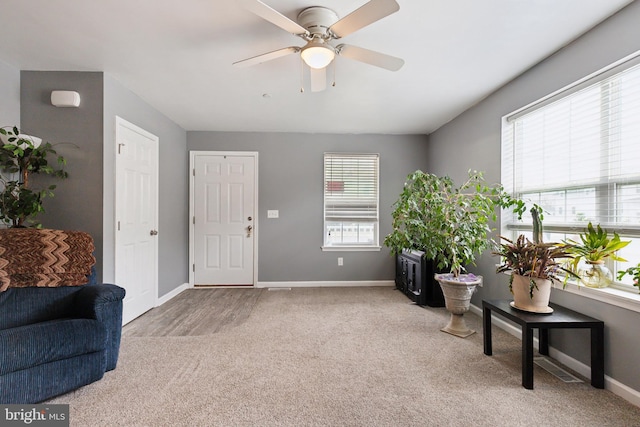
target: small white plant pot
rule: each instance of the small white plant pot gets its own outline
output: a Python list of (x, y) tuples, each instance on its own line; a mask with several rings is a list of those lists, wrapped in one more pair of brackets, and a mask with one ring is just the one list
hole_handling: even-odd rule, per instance
[[(538, 278), (532, 278), (525, 276), (514, 274), (512, 284), (512, 292), (515, 300), (510, 305), (519, 310), (535, 313), (541, 313), (545, 314), (552, 313), (553, 309), (548, 306), (550, 298), (552, 284), (551, 280)], [(535, 281), (537, 288), (533, 288), (533, 298), (530, 294), (530, 279)]]

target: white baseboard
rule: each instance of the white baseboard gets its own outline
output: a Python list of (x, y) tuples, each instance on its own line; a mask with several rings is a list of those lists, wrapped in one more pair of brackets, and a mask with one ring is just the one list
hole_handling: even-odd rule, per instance
[[(636, 406), (640, 407), (640, 391), (633, 389), (618, 381), (606, 375), (605, 376), (605, 388), (615, 394), (623, 398)], [(552, 347), (549, 347), (549, 356), (586, 378), (591, 379), (591, 367), (567, 355)], [(520, 327), (516, 326), (512, 323), (501, 319), (496, 316), (491, 316), (492, 324), (496, 326), (519, 339), (521, 339), (522, 335)], [(480, 317), (483, 317), (482, 309), (472, 304), (469, 310)], [(534, 347), (538, 350), (538, 340), (534, 335)]]
[(189, 284), (188, 283), (184, 283), (168, 293), (157, 299), (156, 306), (157, 307), (162, 305), (178, 295), (185, 290), (189, 288)]
[(605, 388), (615, 394), (623, 398), (632, 404), (636, 406), (640, 407), (640, 392), (625, 385), (616, 380), (609, 377), (605, 376)]
[(392, 280), (387, 280), (385, 281), (317, 281), (285, 282), (258, 282), (255, 288), (299, 288), (322, 287), (390, 287), (395, 286), (395, 282)]
[[(615, 394), (623, 398), (636, 406), (640, 407), (640, 391), (635, 390), (616, 380), (606, 375), (605, 376), (605, 388)], [(552, 347), (549, 347), (549, 356), (583, 376), (589, 379), (591, 378), (591, 367), (567, 355)]]

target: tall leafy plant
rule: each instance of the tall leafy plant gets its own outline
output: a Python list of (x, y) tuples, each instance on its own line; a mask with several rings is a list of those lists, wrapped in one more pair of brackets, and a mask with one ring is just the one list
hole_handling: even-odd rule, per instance
[(475, 258), (490, 246), (491, 221), (497, 220), (497, 207), (511, 207), (520, 217), (525, 210), (525, 203), (510, 197), (499, 184), (490, 185), (485, 182), (482, 172), (469, 171), (467, 180), (458, 187), (448, 175), (442, 177), (420, 171), (416, 171), (408, 176), (403, 190), (394, 206), (393, 216), (393, 232), (385, 237), (384, 244), (392, 249), (392, 253), (399, 253), (403, 250), (419, 250), (424, 252), (426, 257), (435, 261), (438, 269), (449, 270), (457, 278), (465, 269), (465, 265), (475, 264)]
[[(67, 178), (68, 174), (63, 168), (66, 164), (66, 160), (57, 154), (52, 145), (48, 142), (42, 143), (30, 136), (21, 134), (17, 127), (2, 127), (0, 131), (0, 137), (3, 143), (0, 148), (0, 181), (2, 185), (0, 192), (0, 221), (12, 227), (19, 227), (27, 225), (36, 225), (34, 218), (39, 214), (44, 212), (43, 199), (47, 197), (53, 197), (56, 185), (50, 185), (42, 189), (31, 189), (29, 180), (31, 174), (46, 174), (62, 179)], [(52, 165), (48, 162), (52, 156), (56, 156), (57, 165)]]

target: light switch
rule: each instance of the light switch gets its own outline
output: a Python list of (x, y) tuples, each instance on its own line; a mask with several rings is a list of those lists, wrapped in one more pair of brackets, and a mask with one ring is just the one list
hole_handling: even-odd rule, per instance
[(267, 213), (267, 218), (279, 218), (279, 211), (277, 210), (268, 210)]

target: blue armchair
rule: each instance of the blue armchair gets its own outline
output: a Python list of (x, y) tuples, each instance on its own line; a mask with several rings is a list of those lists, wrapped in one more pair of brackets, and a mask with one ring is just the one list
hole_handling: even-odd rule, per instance
[(12, 288), (0, 293), (0, 404), (36, 403), (67, 392), (101, 379), (106, 371), (113, 370), (117, 364), (122, 328), (122, 301), (126, 291), (114, 284), (92, 284), (87, 286), (46, 288), (35, 287), (21, 288)]

